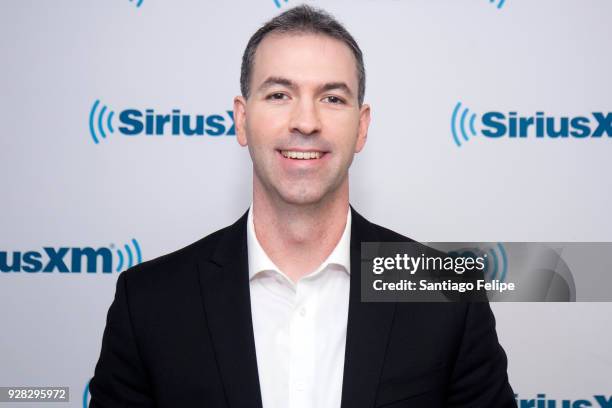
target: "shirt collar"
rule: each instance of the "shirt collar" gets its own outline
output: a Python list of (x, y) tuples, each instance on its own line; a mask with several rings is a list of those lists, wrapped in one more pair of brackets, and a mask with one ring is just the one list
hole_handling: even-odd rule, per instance
[[(253, 214), (253, 206), (252, 203), (248, 210), (247, 231), (248, 259), (249, 267), (249, 281), (261, 271), (275, 271), (285, 275), (272, 261), (261, 246), (256, 236), (254, 227)], [(346, 273), (350, 275), (350, 244), (351, 222), (351, 212), (349, 207), (347, 211), (347, 218), (345, 228), (341, 237), (336, 246), (327, 258), (316, 270), (309, 274), (310, 276), (318, 273), (328, 265), (333, 264), (341, 266)]]

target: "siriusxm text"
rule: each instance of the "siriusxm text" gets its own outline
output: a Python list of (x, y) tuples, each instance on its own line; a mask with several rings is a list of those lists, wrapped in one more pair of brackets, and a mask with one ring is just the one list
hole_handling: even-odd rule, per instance
[(5, 272), (50, 273), (54, 272), (67, 273), (79, 273), (83, 272), (94, 273), (100, 271), (104, 273), (112, 273), (113, 255), (111, 249), (104, 247), (95, 249), (90, 247), (61, 247), (57, 248), (49, 247), (44, 247), (42, 251), (25, 251), (27, 252), (16, 251), (12, 252), (0, 251), (0, 271)]
[(120, 126), (118, 128), (123, 135), (130, 136), (144, 135), (153, 136), (171, 135), (176, 136), (184, 135), (185, 136), (235, 136), (234, 118), (233, 111), (226, 111), (227, 116), (217, 114), (207, 115), (192, 115), (181, 113), (180, 109), (173, 109), (170, 114), (161, 114), (157, 113), (152, 109), (147, 109), (143, 112), (137, 109), (125, 109), (119, 115)]
[(518, 408), (585, 408), (589, 407), (608, 408), (612, 408), (612, 396), (594, 395), (592, 399), (577, 399), (573, 400), (567, 399), (558, 400), (549, 398), (544, 394), (537, 394), (536, 398), (519, 398), (519, 394), (515, 394), (515, 398)]
[(545, 138), (591, 138), (612, 137), (612, 113), (594, 112), (589, 116), (561, 117), (546, 116), (544, 112), (536, 112), (534, 116), (519, 116), (516, 111), (505, 114), (501, 112), (492, 111), (485, 113), (482, 117), (482, 134), (487, 137), (498, 138), (506, 136), (512, 138), (524, 138), (528, 137)]

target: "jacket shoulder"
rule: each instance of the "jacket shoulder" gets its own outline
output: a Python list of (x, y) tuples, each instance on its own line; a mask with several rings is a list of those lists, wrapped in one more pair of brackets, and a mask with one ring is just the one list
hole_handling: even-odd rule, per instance
[(358, 224), (366, 224), (374, 233), (378, 237), (378, 241), (383, 242), (416, 242), (411, 238), (410, 238), (390, 229), (374, 223), (365, 218), (355, 211), (353, 214), (354, 220), (356, 216)]
[(376, 229), (379, 236), (381, 242), (416, 242), (410, 238), (392, 230), (382, 226), (372, 223), (372, 226)]
[(144, 262), (133, 267), (123, 272), (125, 279), (133, 282), (142, 279), (157, 279), (171, 275), (175, 277), (179, 274), (193, 270), (199, 259), (207, 259), (212, 256), (220, 241), (227, 231), (235, 225), (235, 224), (220, 229), (180, 249)]

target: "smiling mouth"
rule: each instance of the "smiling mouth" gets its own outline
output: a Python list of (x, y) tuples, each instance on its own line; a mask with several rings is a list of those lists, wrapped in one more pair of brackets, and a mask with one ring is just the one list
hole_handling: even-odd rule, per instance
[(319, 159), (324, 156), (327, 152), (315, 151), (306, 151), (284, 150), (279, 150), (279, 152), (283, 157), (291, 159), (304, 160), (314, 160)]

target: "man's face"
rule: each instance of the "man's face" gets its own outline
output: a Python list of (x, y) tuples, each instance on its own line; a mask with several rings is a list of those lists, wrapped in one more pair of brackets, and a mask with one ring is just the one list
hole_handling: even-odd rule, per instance
[(264, 38), (256, 52), (250, 83), (250, 94), (248, 100), (236, 96), (234, 106), (238, 142), (243, 146), (248, 146), (254, 166), (255, 184), (259, 184), (274, 199), (279, 199), (292, 204), (315, 204), (330, 196), (348, 181), (348, 169), (355, 153), (360, 151), (365, 143), (370, 116), (369, 106), (358, 107), (358, 83), (356, 61), (349, 47), (339, 40), (320, 34), (271, 34)]

